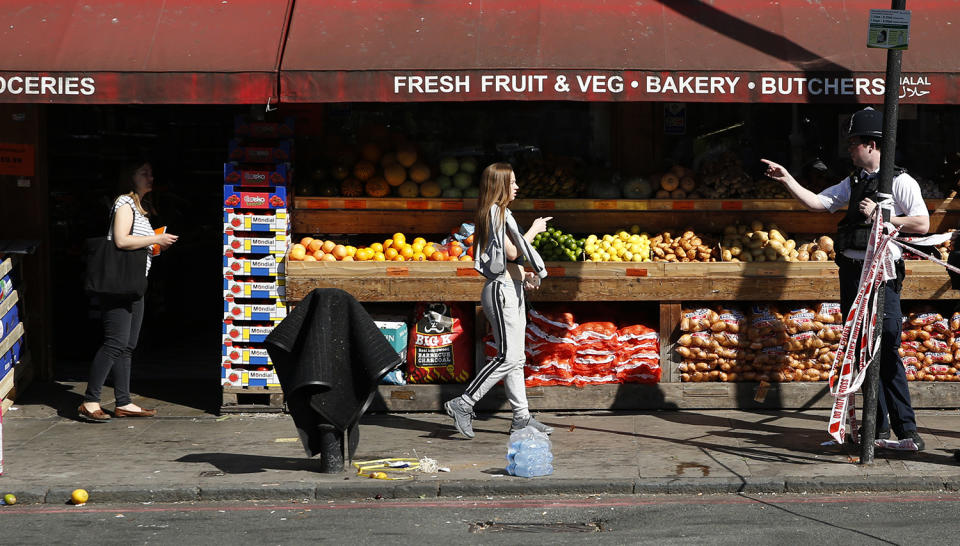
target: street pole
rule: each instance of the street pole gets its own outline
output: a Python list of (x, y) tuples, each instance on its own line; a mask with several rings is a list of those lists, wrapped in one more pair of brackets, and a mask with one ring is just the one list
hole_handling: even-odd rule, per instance
[[(895, 156), (902, 53), (900, 49), (888, 49), (887, 54), (883, 118), (883, 134), (881, 140), (878, 200), (881, 204), (882, 219), (886, 224), (890, 221), (893, 207), (892, 196), (892, 186)], [(863, 424), (860, 437), (861, 449), (860, 464), (866, 465), (874, 463), (874, 441), (876, 434), (880, 357), (879, 353), (868, 368), (863, 391), (864, 398), (862, 418)], [(877, 326), (881, 333), (885, 309), (884, 289), (882, 285), (877, 310)], [(891, 0), (891, 10), (906, 10), (906, 0)]]

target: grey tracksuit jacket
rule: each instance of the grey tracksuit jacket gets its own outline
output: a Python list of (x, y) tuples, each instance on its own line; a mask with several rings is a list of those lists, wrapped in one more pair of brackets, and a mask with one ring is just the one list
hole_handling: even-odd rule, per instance
[(543, 260), (539, 254), (523, 236), (510, 210), (506, 208), (505, 215), (505, 226), (499, 226), (499, 208), (496, 204), (489, 210), (491, 231), (484, 249), (479, 254), (475, 254), (475, 269), (487, 278), (492, 280), (497, 278), (504, 273), (508, 261), (505, 254), (504, 236), (509, 237), (520, 253), (517, 262), (521, 265), (528, 264), (540, 278), (545, 278), (547, 273)]

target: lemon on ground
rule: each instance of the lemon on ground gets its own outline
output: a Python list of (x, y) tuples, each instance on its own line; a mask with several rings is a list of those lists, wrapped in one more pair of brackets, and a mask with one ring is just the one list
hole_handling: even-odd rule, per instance
[(5, 504), (10, 505), (14, 505), (17, 503), (17, 499), (15, 495), (11, 493), (9, 493), (4, 495), (3, 500)]
[(89, 495), (87, 491), (83, 489), (75, 489), (71, 494), (71, 502), (76, 505), (80, 505), (85, 503), (89, 500)]

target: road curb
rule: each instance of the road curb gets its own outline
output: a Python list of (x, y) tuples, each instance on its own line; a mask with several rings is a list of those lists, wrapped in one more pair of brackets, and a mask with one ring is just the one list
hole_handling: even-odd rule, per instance
[(298, 482), (291, 483), (261, 484), (242, 484), (204, 485), (199, 488), (199, 500), (204, 501), (264, 500), (293, 500), (316, 499), (317, 484)]
[[(393, 499), (481, 497), (486, 496), (589, 495), (632, 495), (761, 494), (823, 494), (853, 492), (885, 492), (889, 493), (951, 491), (960, 491), (960, 476), (917, 476), (870, 475), (862, 476), (712, 477), (693, 477), (689, 478), (657, 477), (630, 479), (567, 479), (502, 477), (491, 480), (404, 481), (374, 480), (354, 480), (339, 482), (240, 483), (235, 484), (183, 486), (129, 485), (87, 486), (91, 504), (122, 503), (265, 500), (270, 501)], [(73, 487), (23, 487), (0, 483), (5, 492), (13, 492), (18, 498), (18, 504), (68, 504)]]
[[(948, 489), (944, 478), (933, 476), (915, 476), (878, 475), (874, 476), (833, 476), (789, 477), (785, 478), (786, 493), (830, 493), (851, 491), (870, 492), (940, 491)], [(960, 477), (949, 478), (956, 482)]]
[(495, 481), (481, 480), (446, 481), (440, 482), (439, 496), (446, 497), (501, 495), (527, 495), (572, 494), (586, 495), (601, 494), (632, 494), (634, 490), (633, 480), (551, 479), (504, 477)]

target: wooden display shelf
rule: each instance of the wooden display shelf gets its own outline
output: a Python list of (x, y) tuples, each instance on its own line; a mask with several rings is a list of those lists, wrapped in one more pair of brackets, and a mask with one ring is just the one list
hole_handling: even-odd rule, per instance
[[(546, 198), (542, 199), (516, 199), (509, 207), (514, 211), (565, 211), (608, 211), (612, 210), (635, 211), (724, 211), (807, 211), (796, 199), (686, 199), (682, 200), (664, 199), (574, 199)], [(295, 197), (293, 206), (297, 210), (403, 210), (407, 211), (430, 210), (448, 211), (465, 210), (472, 211), (476, 209), (478, 199), (408, 198), (389, 197), (381, 198), (361, 197), (357, 198), (335, 197)], [(960, 203), (950, 199), (925, 199), (928, 210), (960, 211)]]
[[(808, 212), (795, 199), (718, 200), (654, 200), (540, 199), (523, 199), (512, 202), (511, 207), (522, 226), (539, 216), (549, 215), (555, 217), (551, 224), (573, 233), (608, 233), (633, 224), (652, 233), (670, 229), (692, 228), (702, 233), (719, 235), (726, 225), (755, 220), (768, 224), (774, 223), (791, 234), (826, 234), (835, 232), (841, 214)], [(293, 233), (328, 234), (392, 233), (398, 231), (414, 234), (447, 233), (462, 222), (472, 222), (477, 199), (328, 198), (298, 197), (294, 199), (295, 212), (292, 219)], [(950, 199), (925, 200), (931, 215), (931, 233), (957, 227), (956, 216), (960, 215), (960, 203)]]
[[(768, 301), (785, 300), (839, 300), (839, 287), (835, 265), (830, 262), (712, 263), (634, 263), (552, 262), (547, 264), (550, 275), (539, 291), (529, 294), (532, 301)], [(483, 280), (469, 262), (287, 262), (287, 299), (295, 303), (315, 288), (341, 288), (361, 301), (421, 301), (426, 297), (451, 301), (478, 301)], [(908, 262), (902, 298), (906, 300), (960, 299), (960, 292), (952, 290), (945, 269), (932, 262)]]

